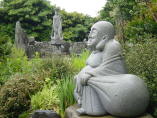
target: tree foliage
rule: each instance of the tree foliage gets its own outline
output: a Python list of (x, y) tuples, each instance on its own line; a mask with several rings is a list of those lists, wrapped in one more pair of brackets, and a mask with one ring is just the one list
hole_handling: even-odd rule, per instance
[[(46, 0), (3, 0), (1, 4), (0, 11), (0, 18), (1, 16), (0, 23), (6, 24), (4, 25), (10, 24), (11, 26), (15, 26), (16, 21), (21, 21), (22, 26), (30, 36), (33, 36), (38, 41), (50, 40), (50, 37), (52, 25), (52, 18), (54, 14), (54, 12), (55, 6), (50, 5), (50, 3)], [(86, 37), (88, 29), (91, 25), (89, 24), (94, 20), (90, 17), (76, 12), (70, 13), (68, 13), (64, 10), (62, 10), (60, 14), (62, 15), (63, 23), (63, 28), (65, 39), (64, 37), (65, 40), (76, 41), (81, 41)], [(13, 40), (14, 38), (14, 28), (12, 27), (10, 27), (11, 31), (10, 29), (9, 35)]]
[(115, 24), (116, 28), (117, 34), (118, 39), (121, 39), (125, 41), (131, 39), (131, 41), (134, 40), (133, 42), (139, 42), (143, 41), (144, 38), (146, 38), (146, 36), (153, 37), (157, 37), (157, 32), (156, 28), (157, 24), (157, 2), (156, 0), (152, 1), (142, 0), (108, 0), (107, 3), (100, 12), (100, 16), (98, 16), (102, 19), (110, 21)]
[(11, 48), (12, 46), (10, 37), (6, 34), (8, 34), (8, 27), (4, 26), (5, 25), (0, 25), (0, 63), (4, 61), (9, 55), (11, 52)]
[[(51, 30), (50, 27), (52, 23), (51, 18), (54, 13), (54, 6), (51, 6), (49, 2), (45, 0), (7, 0), (3, 0), (2, 2), (2, 6), (0, 9), (0, 16), (1, 18), (0, 23), (10, 24), (14, 26), (15, 26), (16, 21), (21, 21), (22, 25), (26, 30), (29, 35), (33, 36), (38, 40), (47, 40), (49, 39), (48, 35), (49, 36)], [(13, 30), (15, 29), (11, 28), (10, 32), (15, 31)], [(12, 37), (13, 39), (13, 35), (9, 35)]]
[(94, 20), (94, 18), (92, 18), (86, 15), (81, 14), (76, 12), (68, 13), (66, 11), (62, 10), (61, 12), (63, 20), (63, 32), (64, 38), (65, 40), (74, 41), (83, 41), (86, 37), (87, 39), (87, 36), (89, 29), (91, 26)]

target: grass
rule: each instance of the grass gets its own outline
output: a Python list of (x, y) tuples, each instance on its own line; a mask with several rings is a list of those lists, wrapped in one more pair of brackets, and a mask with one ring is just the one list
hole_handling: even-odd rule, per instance
[(76, 102), (74, 98), (73, 92), (74, 92), (75, 85), (73, 81), (73, 77), (72, 76), (68, 76), (66, 77), (60, 81), (60, 82), (58, 86), (58, 95), (60, 102), (59, 106), (60, 108), (60, 113), (63, 115), (66, 108), (69, 107), (69, 106), (75, 104), (73, 103), (77, 103)]
[(79, 71), (85, 66), (87, 57), (89, 56), (90, 52), (87, 50), (86, 50), (79, 56), (78, 56), (74, 54), (71, 56), (72, 64), (73, 67), (78, 71)]

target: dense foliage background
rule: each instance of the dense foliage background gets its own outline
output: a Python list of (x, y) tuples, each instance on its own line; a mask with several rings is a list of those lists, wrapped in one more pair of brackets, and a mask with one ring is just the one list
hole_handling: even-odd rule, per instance
[[(13, 46), (14, 40), (15, 24), (17, 20), (21, 21), (22, 26), (29, 36), (33, 36), (38, 41), (46, 41), (50, 40), (52, 20), (56, 6), (50, 5), (49, 1), (45, 0), (2, 0), (0, 3), (0, 96), (0, 118), (29, 118), (29, 114), (33, 112), (33, 110), (40, 109), (52, 109), (63, 115), (66, 108), (75, 102), (73, 96), (74, 84), (72, 80), (73, 76), (84, 66), (86, 58), (87, 58), (90, 52), (86, 51), (78, 57), (76, 55), (51, 58), (41, 59), (37, 52), (36, 55), (33, 59), (28, 59), (22, 50), (18, 50)], [(147, 111), (157, 118), (157, 0), (107, 0), (106, 5), (104, 2), (104, 7), (100, 10), (99, 15), (95, 18), (75, 12), (69, 13), (64, 10), (60, 10), (60, 13), (63, 20), (62, 27), (63, 25), (63, 31), (64, 39), (68, 41), (82, 41), (86, 38), (90, 28), (93, 23), (99, 20), (106, 20), (111, 22), (114, 24), (116, 31), (116, 39), (120, 41), (122, 45), (126, 62), (128, 66), (129, 73), (135, 74), (144, 79), (149, 89), (151, 99), (150, 100), (150, 105)]]
[[(29, 35), (34, 37), (38, 41), (50, 40), (50, 36), (52, 27), (52, 21), (54, 14), (54, 10), (56, 7), (52, 5), (50, 5), (49, 1), (45, 0), (3, 0), (0, 5), (0, 21), (1, 27), (5, 26), (3, 33), (5, 31), (14, 42), (14, 30), (15, 24), (17, 21), (21, 21), (23, 27)], [(90, 26), (91, 22), (93, 22), (93, 18), (90, 17), (76, 12), (71, 13), (67, 13), (64, 9), (60, 13), (62, 17), (63, 21), (63, 26), (64, 38), (65, 40), (76, 41), (82, 41), (86, 36), (88, 29)]]
[(100, 19), (111, 21), (115, 25), (118, 39), (122, 39), (120, 40), (126, 41), (128, 40), (136, 43), (137, 42), (141, 42), (145, 41), (146, 38), (150, 38), (155, 37), (157, 36), (157, 29), (156, 31), (157, 25), (157, 1), (155, 0), (107, 0), (107, 2), (103, 9), (100, 12)]

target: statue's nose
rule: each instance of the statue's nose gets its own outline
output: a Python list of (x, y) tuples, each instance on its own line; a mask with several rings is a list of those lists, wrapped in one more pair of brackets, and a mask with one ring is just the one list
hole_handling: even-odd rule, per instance
[(90, 33), (88, 36), (88, 40), (90, 40), (92, 38)]

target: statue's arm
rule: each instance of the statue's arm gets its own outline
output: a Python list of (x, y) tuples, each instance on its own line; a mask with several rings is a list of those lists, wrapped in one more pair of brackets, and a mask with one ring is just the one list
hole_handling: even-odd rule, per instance
[(81, 80), (81, 84), (83, 85), (87, 85), (87, 81), (93, 76), (87, 73), (86, 73), (82, 75)]
[[(121, 49), (121, 45), (120, 47), (119, 43), (115, 42), (116, 43), (109, 44), (107, 48), (105, 48), (105, 50), (103, 52), (103, 56), (102, 63), (97, 67), (93, 68), (89, 70), (87, 70), (87, 74), (91, 74), (90, 75), (95, 77), (100, 76), (104, 76), (116, 74), (119, 74), (116, 72), (112, 69), (110, 69), (110, 67), (112, 68), (111, 65), (112, 67), (112, 62), (114, 62), (119, 59), (121, 58), (121, 52), (122, 54)], [(110, 57), (110, 58), (107, 57), (111, 56)]]
[(95, 77), (102, 75), (105, 76), (106, 74), (105, 69), (103, 65), (103, 62), (102, 64), (95, 68), (93, 68), (87, 71), (86, 74), (89, 74), (92, 78), (92, 76)]

